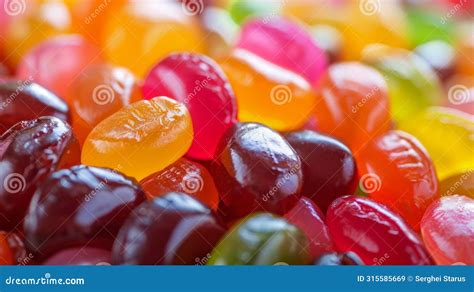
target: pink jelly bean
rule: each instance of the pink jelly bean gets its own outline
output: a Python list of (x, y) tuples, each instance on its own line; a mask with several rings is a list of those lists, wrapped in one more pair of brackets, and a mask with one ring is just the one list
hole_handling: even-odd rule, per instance
[(327, 58), (323, 50), (317, 45), (306, 31), (294, 22), (278, 17), (274, 17), (267, 19), (254, 19), (244, 24), (240, 37), (237, 43), (237, 47), (245, 49), (269, 61), (300, 74), (308, 80), (311, 84), (315, 84), (325, 70), (328, 63)]
[(220, 68), (213, 60), (201, 55), (185, 53), (178, 53), (169, 56), (152, 68), (145, 80), (143, 88), (144, 99), (150, 99), (157, 96), (167, 96), (182, 102), (187, 106), (192, 118), (195, 136), (193, 143), (187, 155), (192, 158), (206, 160), (213, 159), (219, 139), (229, 127), (236, 123), (237, 117), (237, 108), (234, 94), (229, 82)]
[(67, 100), (67, 92), (68, 88), (79, 74), (89, 65), (98, 63), (102, 60), (100, 50), (93, 45), (89, 43), (82, 37), (78, 35), (68, 35), (66, 36), (60, 36), (49, 39), (32, 48), (23, 58), (18, 67), (17, 76), (19, 79), (32, 80), (57, 94), (59, 96)]
[(334, 251), (332, 241), (329, 232), (329, 230), (324, 221), (324, 216), (320, 209), (316, 206), (310, 198), (302, 197), (294, 207), (287, 213), (284, 216), (288, 221), (302, 230), (306, 236), (309, 242), (309, 249), (312, 260), (325, 253)]

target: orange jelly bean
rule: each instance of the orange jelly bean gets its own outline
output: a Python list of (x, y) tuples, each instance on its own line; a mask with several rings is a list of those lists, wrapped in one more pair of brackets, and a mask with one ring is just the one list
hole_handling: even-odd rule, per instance
[(74, 82), (67, 97), (71, 109), (73, 130), (82, 145), (90, 131), (104, 119), (126, 106), (136, 101), (141, 100), (141, 94), (135, 76), (128, 69), (107, 64), (99, 64), (87, 68)]
[(184, 105), (166, 97), (157, 97), (150, 100), (142, 100), (125, 107), (107, 118), (97, 125), (89, 135), (84, 143), (82, 155), (82, 163), (86, 165), (111, 168), (140, 180), (170, 165), (184, 155), (190, 147), (193, 140), (193, 131), (190, 114)]
[(12, 265), (13, 263), (13, 258), (11, 249), (8, 243), (8, 234), (5, 232), (0, 232), (0, 266), (3, 265)]
[(391, 126), (391, 117), (389, 107), (388, 90), (387, 85), (382, 75), (375, 70), (363, 64), (354, 62), (341, 63), (330, 66), (325, 75), (323, 76), (317, 91), (317, 105), (314, 112), (318, 129), (323, 132), (336, 137), (350, 147), (352, 151), (356, 151), (375, 136), (383, 133), (389, 130)]
[(216, 209), (218, 204), (218, 194), (212, 177), (206, 168), (200, 164), (185, 158), (182, 158), (161, 171), (151, 175), (140, 182), (141, 185), (150, 199), (161, 196), (170, 192), (179, 192), (186, 193), (197, 198), (199, 200), (213, 209)]
[(204, 52), (206, 44), (202, 41), (203, 37), (196, 19), (186, 14), (180, 4), (169, 1), (148, 1), (130, 0), (105, 22), (104, 40), (105, 56), (112, 62), (129, 68), (140, 77), (145, 75), (150, 68), (164, 57), (172, 52), (180, 51), (197, 52)]
[(221, 65), (227, 76), (236, 94), (239, 111), (238, 117), (241, 122), (256, 122), (264, 124), (276, 130), (281, 131), (296, 129), (303, 125), (309, 118), (315, 103), (315, 96), (311, 90), (311, 86), (303, 77), (265, 60), (254, 54), (242, 49), (235, 49), (229, 57), (222, 60)]

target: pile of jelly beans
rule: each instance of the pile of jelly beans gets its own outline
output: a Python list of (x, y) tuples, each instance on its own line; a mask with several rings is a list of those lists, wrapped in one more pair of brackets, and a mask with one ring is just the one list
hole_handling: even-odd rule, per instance
[(412, 1), (336, 0), (208, 0), (0, 0), (0, 265), (444, 265), (474, 265), (474, 19), (474, 2), (459, 0)]

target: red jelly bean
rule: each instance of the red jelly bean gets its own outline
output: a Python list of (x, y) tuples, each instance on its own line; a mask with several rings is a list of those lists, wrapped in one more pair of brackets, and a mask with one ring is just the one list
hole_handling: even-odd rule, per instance
[(218, 222), (212, 211), (198, 201), (188, 195), (180, 193), (170, 193), (145, 203), (134, 210), (120, 231), (113, 248), (112, 260), (114, 264), (147, 265), (190, 265), (195, 264), (207, 257), (224, 233), (224, 229)]
[(41, 264), (46, 265), (53, 265), (51, 266), (59, 265), (63, 266), (64, 265), (110, 265), (111, 261), (111, 252), (107, 250), (97, 248), (87, 247), (82, 247), (78, 248), (76, 247), (62, 250), (56, 253)]
[(20, 81), (9, 80), (4, 82), (0, 82), (0, 132), (2, 133), (10, 128), (17, 123), (22, 121), (35, 119), (41, 116), (54, 116), (70, 123), (70, 114), (68, 106), (65, 102), (55, 95), (41, 86), (28, 80)]
[(7, 233), (3, 232), (0, 232), (0, 266), (3, 265), (11, 265), (15, 262), (14, 261), (11, 249), (8, 243), (7, 237)]
[(465, 196), (454, 195), (441, 198), (435, 202), (426, 210), (421, 223), (421, 231), (426, 247), (430, 252), (437, 264), (442, 265), (459, 264), (474, 265), (474, 204), (474, 200)]
[(286, 137), (291, 146), (296, 150), (302, 162), (304, 180), (302, 194), (310, 198), (325, 212), (333, 200), (341, 196), (354, 194), (357, 184), (357, 174), (355, 161), (350, 150), (343, 144), (333, 138), (307, 130), (306, 131), (294, 132), (287, 134)]
[(281, 135), (262, 125), (254, 123), (239, 123), (228, 130), (221, 141), (216, 159), (212, 163), (210, 169), (219, 192), (220, 200), (220, 210), (223, 215), (229, 218), (241, 217), (258, 210), (263, 210), (282, 215), (287, 212), (294, 206), (301, 195), (300, 191), (303, 183), (303, 178), (301, 168), (301, 162), (297, 154)]
[(195, 135), (193, 143), (187, 154), (192, 158), (208, 160), (214, 157), (217, 145), (224, 132), (237, 121), (237, 108), (234, 94), (229, 82), (220, 68), (213, 60), (201, 55), (184, 53), (169, 56), (153, 67), (145, 80), (143, 91), (144, 96), (147, 100), (157, 96), (167, 96), (184, 103), (187, 107), (191, 115)]
[(164, 169), (142, 180), (140, 184), (147, 194), (149, 198), (152, 198), (160, 196), (170, 192), (179, 192), (186, 193), (196, 198), (208, 206), (212, 209), (217, 209), (218, 201), (218, 194), (212, 177), (207, 169), (198, 163), (184, 158), (182, 158)]
[(388, 206), (402, 216), (415, 230), (419, 230), (419, 225), (424, 212), (429, 205), (439, 197), (438, 190), (438, 181), (433, 163), (425, 149), (413, 136), (401, 131), (391, 131), (379, 137), (372, 143), (357, 153), (357, 164), (361, 178), (360, 183), (361, 189), (372, 198)]
[(257, 19), (249, 21), (243, 26), (237, 45), (238, 48), (245, 49), (273, 63), (298, 73), (307, 79), (311, 84), (315, 84), (326, 69), (328, 61), (324, 51), (316, 45), (311, 36), (307, 32), (294, 22), (278, 17), (272, 17), (268, 19)]
[(132, 210), (146, 200), (144, 192), (134, 179), (126, 177), (118, 172), (112, 170), (79, 165), (53, 173), (37, 191), (32, 200), (27, 214), (25, 218), (24, 229), (26, 241), (29, 249), (43, 257), (49, 255), (61, 249), (76, 246), (86, 245), (91, 247), (110, 248), (120, 228)]
[(302, 197), (294, 207), (287, 213), (284, 216), (288, 221), (302, 230), (308, 239), (310, 255), (312, 259), (314, 259), (324, 253), (333, 251), (333, 244), (327, 227), (324, 221), (324, 215), (316, 205), (308, 198)]
[(20, 233), (15, 232), (11, 232), (7, 234), (7, 241), (11, 251), (14, 264), (19, 265), (26, 265), (33, 264), (34, 262), (34, 256), (30, 253), (27, 252), (23, 237)]
[(346, 196), (337, 199), (331, 205), (328, 210), (327, 217), (327, 223), (335, 245), (337, 249), (343, 252), (347, 252), (351, 251), (357, 254), (363, 261), (366, 265), (428, 265), (432, 263), (428, 253), (416, 233), (405, 223), (403, 219), (384, 206), (368, 198), (353, 196)]
[(34, 192), (47, 176), (58, 168), (68, 167), (80, 162), (80, 149), (69, 125), (56, 117), (43, 117), (36, 120), (22, 122), (15, 125), (0, 137), (0, 192), (0, 229), (10, 229), (16, 227), (22, 219), (28, 207)]
[(69, 87), (77, 76), (88, 66), (93, 64), (98, 63), (102, 60), (100, 50), (78, 35), (68, 35), (66, 36), (59, 36), (46, 40), (33, 48), (24, 56), (17, 69), (17, 77), (20, 79), (31, 79), (57, 94), (62, 98), (68, 100), (67, 93)]

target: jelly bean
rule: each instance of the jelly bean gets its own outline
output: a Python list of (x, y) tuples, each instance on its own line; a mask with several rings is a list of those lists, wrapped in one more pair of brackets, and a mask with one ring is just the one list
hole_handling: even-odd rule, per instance
[(238, 115), (239, 121), (246, 122), (259, 122), (281, 131), (296, 129), (303, 125), (309, 117), (316, 102), (315, 97), (311, 90), (311, 86), (305, 79), (298, 75), (261, 58), (253, 53), (240, 49), (236, 49), (229, 57), (224, 59), (220, 63), (230, 81), (233, 88), (236, 94), (239, 111)]
[(199, 163), (183, 158), (182, 158), (164, 169), (163, 170), (149, 176), (141, 181), (140, 184), (150, 198), (158, 197), (170, 192), (177, 192), (186, 193), (194, 197), (214, 210), (217, 208), (218, 200), (218, 194), (212, 177), (207, 169)]
[(212, 159), (215, 154), (215, 150), (220, 139), (226, 130), (236, 122), (237, 116), (237, 108), (234, 94), (227, 79), (222, 71), (214, 61), (204, 56), (194, 54), (183, 53), (170, 55), (153, 67), (145, 80), (143, 91), (144, 98), (148, 99), (161, 95), (170, 97), (186, 105), (192, 118), (195, 135), (193, 143), (187, 155), (197, 159)]
[(431, 107), (401, 124), (400, 129), (408, 132), (415, 136), (425, 146), (434, 162), (440, 180), (457, 173), (470, 170), (474, 168), (474, 158), (472, 155), (474, 147), (474, 121), (472, 116), (456, 110), (440, 107)]
[(172, 264), (187, 265), (197, 264), (206, 259), (213, 248), (225, 231), (216, 218), (212, 211), (188, 195), (180, 193), (169, 193), (152, 201), (145, 202), (133, 212), (122, 228), (114, 244), (112, 258), (114, 264), (155, 265), (168, 265)]
[(101, 54), (100, 50), (78, 35), (68, 35), (66, 36), (60, 36), (46, 40), (33, 48), (24, 56), (17, 69), (17, 77), (20, 79), (30, 79), (52, 91), (61, 97), (67, 99), (67, 93), (69, 87), (77, 76), (88, 66), (97, 63), (101, 61)]
[(455, 51), (453, 47), (447, 43), (439, 40), (435, 40), (423, 44), (419, 46), (415, 49), (415, 53), (426, 61), (434, 70), (442, 81), (445, 81), (454, 74), (455, 70)]
[(439, 194), (442, 196), (449, 196), (457, 194), (467, 196), (474, 200), (474, 169), (470, 169), (470, 170), (450, 176), (440, 181), (439, 186)]
[(352, 265), (365, 265), (362, 261), (355, 253), (351, 252), (346, 252), (348, 253), (328, 253), (324, 254), (318, 258), (315, 262), (315, 265), (328, 266)]
[(81, 247), (79, 248), (75, 247), (59, 251), (42, 263), (42, 265), (54, 266), (75, 265), (98, 265), (96, 266), (105, 265), (110, 265), (111, 259), (111, 252), (107, 250), (103, 249), (88, 247)]
[(433, 9), (419, 8), (410, 8), (412, 9), (407, 9), (405, 13), (407, 21), (408, 35), (409, 40), (412, 46), (416, 46), (435, 40), (444, 41), (450, 43), (454, 43), (456, 40), (455, 27), (450, 18), (445, 16), (442, 11), (434, 11)]
[(375, 200), (388, 206), (402, 216), (413, 229), (418, 230), (420, 221), (427, 207), (438, 198), (438, 181), (434, 165), (425, 149), (416, 138), (402, 131), (391, 131), (379, 137), (373, 142), (359, 152), (356, 156), (358, 170), (361, 177), (360, 182), (361, 189)]
[(420, 111), (427, 107), (438, 103), (441, 99), (441, 88), (439, 80), (432, 68), (422, 59), (412, 52), (378, 45), (367, 48), (365, 56), (365, 61), (379, 70), (387, 81), (392, 113), (394, 119), (398, 122), (410, 119)]
[(13, 260), (15, 264), (23, 266), (27, 265), (34, 264), (34, 254), (27, 252), (22, 233), (13, 232), (9, 232), (6, 236), (7, 241), (11, 251)]
[(428, 253), (415, 232), (405, 223), (403, 219), (382, 205), (370, 199), (356, 196), (347, 196), (338, 199), (331, 204), (327, 214), (327, 223), (334, 242), (338, 250), (342, 252), (347, 252), (351, 251), (357, 254), (366, 265), (427, 265), (432, 263)]
[(263, 210), (283, 215), (294, 206), (301, 195), (300, 191), (303, 183), (303, 178), (301, 168), (301, 162), (297, 154), (289, 144), (279, 134), (264, 126), (253, 123), (240, 123), (229, 129), (222, 139), (219, 148), (217, 158), (212, 162), (210, 169), (215, 181), (220, 197), (220, 208), (224, 216), (231, 218), (244, 216), (257, 210)]
[(457, 53), (457, 66), (458, 72), (465, 75), (474, 76), (474, 63), (471, 56), (474, 55), (474, 36), (472, 32), (472, 22), (464, 26), (466, 27), (461, 27), (459, 34), (461, 35), (459, 39), (459, 43)]
[(273, 215), (268, 213), (260, 213), (244, 219), (231, 229), (223, 238), (215, 248), (211, 254), (208, 265), (269, 265), (282, 264), (295, 265), (308, 264), (309, 260), (308, 252), (306, 248), (308, 243), (304, 235), (299, 229), (282, 218)]
[[(7, 12), (12, 10), (10, 22), (3, 37), (5, 40), (6, 50), (9, 54), (8, 55), (9, 62), (15, 66), (20, 63), (22, 59), (31, 48), (47, 39), (60, 34), (65, 34), (71, 32), (71, 15), (66, 5), (60, 1), (50, 0), (37, 0), (23, 1), (18, 1), (6, 0), (4, 8), (10, 5)], [(14, 7), (15, 3), (19, 5)]]
[(67, 96), (70, 104), (72, 115), (72, 127), (82, 145), (90, 131), (103, 120), (123, 107), (141, 99), (141, 94), (135, 76), (127, 69), (106, 64), (98, 64), (86, 68), (78, 77), (71, 86)]
[(309, 33), (295, 23), (280, 17), (273, 17), (268, 19), (257, 19), (249, 21), (243, 25), (239, 38), (237, 42), (237, 47), (253, 53), (275, 64), (287, 69), (295, 72), (306, 78), (312, 84), (316, 84), (327, 67), (327, 59), (324, 52), (313, 40)]
[(145, 201), (145, 194), (139, 185), (132, 179), (128, 178), (113, 170), (90, 167), (79, 165), (71, 168), (58, 171), (50, 175), (41, 187), (37, 189), (25, 218), (24, 227), (25, 238), (29, 249), (43, 257), (49, 255), (63, 248), (85, 245), (93, 247), (110, 248), (120, 228), (133, 209)]
[[(143, 1), (131, 0), (106, 20), (104, 31), (105, 38), (104, 42), (105, 54), (108, 60), (116, 64), (127, 67), (140, 77), (144, 76), (151, 66), (170, 53), (178, 51), (203, 52), (204, 48), (203, 36), (198, 24), (179, 4), (172, 1)], [(130, 56), (131, 49), (134, 53), (135, 57)]]
[(430, 206), (423, 217), (421, 225), (421, 231), (426, 247), (429, 251), (437, 264), (442, 265), (459, 264), (474, 265), (474, 256), (473, 252), (474, 240), (474, 227), (472, 223), (474, 219), (474, 200), (468, 197), (455, 195), (441, 198)]
[(207, 36), (206, 40), (207, 46), (207, 54), (214, 58), (222, 58), (229, 54), (237, 36), (238, 28), (236, 24), (231, 18), (229, 12), (223, 9), (212, 7), (205, 9), (202, 17), (201, 22)]
[(180, 158), (189, 148), (193, 139), (193, 130), (189, 113), (184, 105), (166, 97), (158, 97), (153, 99), (136, 102), (120, 110), (99, 123), (91, 132), (84, 143), (82, 155), (82, 164), (117, 169), (126, 174), (140, 180), (168, 166)]
[(324, 253), (333, 251), (333, 244), (327, 227), (324, 221), (324, 216), (320, 209), (308, 198), (302, 197), (294, 207), (287, 213), (284, 216), (287, 221), (299, 228), (305, 235), (308, 241), (309, 254), (312, 260)]
[(7, 233), (3, 232), (0, 232), (0, 266), (5, 265), (12, 265), (14, 262), (13, 255), (7, 240)]
[(28, 80), (22, 81), (11, 81), (0, 82), (0, 132), (2, 133), (21, 121), (34, 119), (40, 116), (54, 116), (67, 122), (71, 121), (69, 108), (65, 102), (52, 93), (41, 86)]
[(305, 130), (306, 131), (293, 132), (286, 135), (286, 139), (298, 154), (302, 162), (303, 168), (302, 170), (304, 179), (301, 193), (311, 199), (325, 212), (332, 201), (338, 197), (354, 193), (357, 183), (357, 174), (355, 161), (350, 150), (344, 145), (338, 141), (330, 137), (319, 134), (313, 131)]
[(328, 63), (331, 64), (340, 61), (342, 57), (343, 43), (342, 35), (340, 31), (334, 27), (329, 25), (321, 25), (323, 24), (311, 27), (311, 35), (314, 40), (319, 47), (324, 51), (328, 59)]
[(69, 167), (79, 162), (80, 153), (79, 146), (69, 126), (63, 121), (54, 117), (43, 117), (36, 120), (20, 122), (11, 128), (0, 137), (0, 192), (0, 213), (4, 216), (0, 216), (0, 229), (10, 229), (18, 227), (29, 205), (34, 192), (47, 176), (58, 168)]
[(245, 22), (248, 19), (255, 16), (268, 17), (276, 14), (283, 3), (279, 3), (279, 0), (262, 0), (258, 1), (246, 0), (231, 0), (229, 6), (229, 11), (232, 18), (236, 23), (241, 24)]
[(375, 70), (360, 63), (352, 62), (347, 63), (340, 63), (330, 66), (326, 74), (322, 77), (317, 92), (318, 103), (314, 110), (315, 117), (317, 121), (318, 128), (323, 132), (336, 137), (342, 141), (352, 149), (350, 150), (356, 151), (375, 136), (383, 133), (389, 130), (391, 126), (391, 118), (386, 83), (382, 76)]

